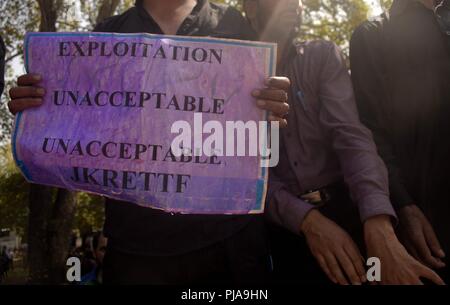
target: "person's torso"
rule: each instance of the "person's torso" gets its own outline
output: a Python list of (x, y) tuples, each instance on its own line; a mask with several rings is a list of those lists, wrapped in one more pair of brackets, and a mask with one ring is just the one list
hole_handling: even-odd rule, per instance
[(383, 106), (388, 118), (389, 129), (397, 160), (409, 189), (416, 201), (423, 201), (429, 194), (436, 184), (449, 177), (449, 172), (441, 169), (449, 169), (448, 155), (450, 151), (450, 82), (450, 52), (442, 35), (432, 12), (425, 9), (416, 9), (397, 16), (393, 16), (384, 26), (382, 37), (385, 75), (385, 82), (389, 99)]
[[(154, 209), (141, 207), (132, 203), (107, 199), (106, 206), (105, 234), (108, 238), (109, 245), (123, 252), (142, 255), (176, 255), (202, 248), (229, 237), (238, 232), (247, 225), (262, 222), (262, 215), (242, 215), (238, 216), (226, 215), (190, 215), (172, 214)], [(252, 30), (238, 11), (223, 5), (217, 5), (204, 0), (199, 0), (191, 15), (186, 18), (179, 29), (177, 35), (190, 36), (209, 36), (221, 38), (250, 40), (254, 38)], [(121, 15), (107, 19), (96, 27), (95, 31), (104, 32), (162, 34), (161, 29), (145, 10), (141, 6), (137, 5)]]
[(329, 47), (329, 43), (325, 41), (310, 41), (296, 45), (296, 54), (290, 54), (290, 59), (284, 70), (285, 75), (291, 80), (291, 89), (289, 93), (290, 110), (287, 119), (289, 126), (281, 131), (281, 146), (280, 161), (275, 171), (295, 194), (300, 194), (326, 186), (343, 179), (338, 158), (332, 146), (332, 139), (321, 122), (320, 114), (321, 102), (319, 94), (320, 86), (320, 68), (323, 64), (322, 60)]
[(387, 128), (398, 166), (408, 191), (430, 220), (448, 249), (450, 242), (448, 219), (450, 215), (450, 205), (447, 199), (450, 186), (450, 50), (444, 35), (440, 30), (432, 11), (418, 5), (411, 7), (401, 14), (384, 17), (383, 24), (379, 29), (382, 48), (384, 79), (384, 86), (388, 97), (387, 101), (379, 101), (387, 118)]

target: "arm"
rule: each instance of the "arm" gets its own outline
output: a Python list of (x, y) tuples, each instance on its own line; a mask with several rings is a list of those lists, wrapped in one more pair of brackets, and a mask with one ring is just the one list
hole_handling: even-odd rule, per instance
[(380, 153), (386, 164), (389, 172), (390, 188), (392, 203), (398, 212), (400, 220), (399, 231), (403, 241), (411, 254), (431, 267), (440, 268), (445, 266), (441, 259), (446, 257), (431, 225), (422, 212), (414, 203), (404, 184), (399, 168), (396, 163), (396, 159), (389, 134), (386, 110), (382, 106), (390, 100), (385, 87), (380, 32), (375, 23), (367, 22), (358, 28), (353, 35), (350, 44), (350, 56), (352, 64), (352, 76), (357, 104), (363, 121), (372, 131)]
[(275, 173), (275, 169), (271, 168), (270, 170), (265, 215), (268, 220), (296, 234), (300, 234), (303, 221), (306, 216), (314, 207), (314, 206), (300, 199), (290, 192), (288, 188), (279, 178)]
[(424, 278), (431, 281), (436, 284), (441, 285), (445, 284), (443, 280), (433, 271), (412, 257), (398, 240), (394, 232), (391, 222), (385, 214), (368, 219), (364, 224), (364, 236), (367, 248), (367, 257), (376, 257), (380, 259), (381, 267), (381, 284), (422, 285), (422, 279)]
[(269, 187), (268, 191), (266, 212), (265, 214), (268, 219), (296, 234), (303, 233), (305, 237), (312, 254), (331, 281), (341, 284), (348, 284), (345, 274), (352, 284), (359, 284), (365, 281), (365, 273), (363, 265), (362, 257), (356, 245), (348, 234), (335, 223), (323, 215), (312, 205), (300, 199), (290, 192), (288, 187), (279, 179), (275, 173), (276, 169), (271, 169), (269, 180)]
[(345, 181), (349, 188), (352, 199), (358, 204), (362, 222), (374, 216), (381, 215), (388, 215), (396, 219), (396, 215), (389, 199), (389, 192), (387, 170), (378, 154), (370, 132), (359, 120), (358, 113), (356, 108), (351, 80), (343, 58), (337, 46), (331, 42), (323, 46), (321, 62), (322, 66), (317, 81), (321, 106), (319, 114), (319, 119), (326, 132), (339, 159)]
[(344, 177), (350, 189), (351, 196), (358, 204), (360, 210), (361, 218), (364, 223), (364, 233), (368, 256), (374, 256), (380, 259), (382, 266), (382, 283), (393, 284), (421, 284), (420, 277), (425, 277), (439, 284), (444, 282), (432, 271), (411, 257), (397, 239), (389, 216), (396, 217), (389, 200), (387, 172), (385, 167), (378, 155), (370, 133), (359, 121), (351, 83), (344, 61), (338, 49), (334, 44), (329, 44), (325, 57), (321, 60), (322, 64), (319, 80), (319, 93), (321, 104), (319, 120), (328, 132), (334, 149), (339, 157)]
[(387, 128), (388, 128), (386, 114), (381, 103), (389, 101), (383, 78), (384, 77), (382, 56), (379, 33), (373, 24), (366, 23), (355, 30), (350, 43), (350, 54), (352, 77), (356, 101), (362, 122), (372, 131), (380, 155), (386, 164), (389, 174), (389, 183), (392, 203), (397, 209), (404, 206), (412, 204), (413, 200), (404, 185), (399, 168), (396, 163), (396, 159)]
[(332, 43), (325, 59), (321, 71), (319, 94), (322, 108), (320, 114), (321, 123), (328, 131), (334, 149), (338, 155), (346, 182), (349, 186), (352, 197), (358, 204), (360, 210), (361, 218), (364, 223), (364, 234), (368, 257), (378, 257), (381, 262), (382, 283), (391, 284), (421, 284), (421, 277), (427, 278), (438, 284), (444, 284), (437, 274), (414, 259), (399, 242), (396, 236), (389, 216), (395, 217), (394, 211), (389, 201), (387, 173), (384, 164), (378, 156), (370, 133), (359, 121), (350, 79), (343, 59), (337, 47)]

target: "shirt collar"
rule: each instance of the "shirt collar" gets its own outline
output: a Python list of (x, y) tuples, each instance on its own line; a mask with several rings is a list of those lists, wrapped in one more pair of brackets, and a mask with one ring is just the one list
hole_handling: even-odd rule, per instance
[[(196, 5), (190, 14), (183, 23), (182, 27), (185, 26), (189, 27), (195, 25), (201, 26), (209, 23), (211, 18), (210, 9), (210, 4), (208, 0), (198, 0)], [(136, 0), (135, 5), (139, 10), (139, 11), (144, 17), (149, 18), (153, 20), (151, 17), (143, 7), (144, 0)]]

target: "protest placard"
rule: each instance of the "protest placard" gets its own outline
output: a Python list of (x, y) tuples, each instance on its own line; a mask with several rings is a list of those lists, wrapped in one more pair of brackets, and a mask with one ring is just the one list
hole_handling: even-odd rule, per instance
[[(85, 33), (28, 33), (25, 42), (25, 60), (28, 73), (40, 73), (43, 77), (41, 85), (46, 91), (43, 106), (19, 113), (16, 117), (12, 142), (14, 158), (26, 179), (30, 182), (101, 194), (109, 197), (171, 212), (203, 214), (235, 214), (258, 213), (263, 212), (267, 180), (267, 168), (261, 167), (261, 155), (234, 156), (217, 153), (194, 155), (173, 153), (171, 146), (177, 135), (173, 130), (174, 122), (185, 122), (194, 128), (205, 129), (201, 122), (213, 121), (222, 123), (231, 122), (260, 122), (265, 120), (267, 113), (257, 108), (251, 93), (254, 89), (264, 87), (264, 79), (274, 73), (276, 46), (272, 44), (208, 38), (136, 34)], [(224, 141), (230, 139), (231, 134), (223, 134)], [(201, 140), (207, 141), (208, 133)]]

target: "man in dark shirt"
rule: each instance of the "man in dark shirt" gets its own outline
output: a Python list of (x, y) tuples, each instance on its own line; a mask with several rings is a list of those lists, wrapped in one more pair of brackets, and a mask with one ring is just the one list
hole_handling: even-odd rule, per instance
[(449, 268), (444, 255), (450, 251), (450, 206), (448, 195), (450, 184), (450, 63), (449, 35), (438, 25), (441, 21), (433, 11), (437, 2), (433, 0), (414, 1), (404, 0), (395, 0), (390, 10), (374, 20), (365, 22), (354, 31), (350, 46), (352, 75), (357, 103), (362, 121), (372, 130), (380, 154), (388, 167), (391, 200), (398, 212), (400, 223), (399, 228), (404, 244), (411, 254), (427, 265), (439, 270), (445, 282), (449, 280)]
[(422, 277), (442, 285), (442, 280), (431, 270), (414, 259), (405, 249), (396, 237), (392, 221), (397, 218), (389, 199), (387, 170), (378, 154), (370, 132), (359, 120), (349, 73), (344, 59), (338, 47), (332, 42), (320, 40), (295, 43), (295, 29), (299, 24), (302, 8), (301, 0), (244, 0), (245, 14), (263, 41), (277, 42), (280, 56), (278, 61), (279, 73), (290, 78), (292, 83), (289, 93), (289, 101), (291, 108), (287, 117), (289, 124), (281, 133), (280, 162), (270, 173), (266, 212), (268, 219), (292, 232), (278, 228), (271, 230), (271, 248), (276, 282), (286, 283), (318, 283), (361, 284), (367, 279), (361, 252), (380, 259), (380, 279), (369, 277), (370, 281), (377, 280), (384, 284), (419, 284)]
[(6, 49), (2, 38), (0, 35), (0, 98), (2, 94), (4, 89), (4, 82), (5, 64), (5, 57)]
[[(268, 254), (263, 233), (263, 221), (261, 215), (232, 216), (228, 215), (176, 215), (153, 209), (140, 207), (134, 204), (107, 199), (106, 208), (105, 234), (108, 239), (108, 247), (104, 261), (104, 283), (173, 284), (204, 283), (251, 283), (264, 281), (270, 266)], [(217, 5), (205, 0), (166, 1), (146, 0), (136, 2), (135, 6), (119, 16), (112, 17), (101, 22), (94, 31), (128, 33), (145, 32), (159, 34), (194, 36), (209, 36), (234, 39), (254, 39), (252, 30), (239, 12), (225, 5)], [(290, 80), (283, 78), (269, 78), (269, 87), (259, 90), (258, 100), (265, 100), (264, 108), (272, 111), (274, 120), (278, 120), (283, 127), (287, 121), (281, 117), (288, 111), (285, 91), (277, 88), (286, 88)], [(26, 75), (18, 79), (19, 86), (11, 90), (10, 110), (14, 113), (41, 104), (42, 100), (35, 87), (39, 80), (34, 80), (32, 75)]]

